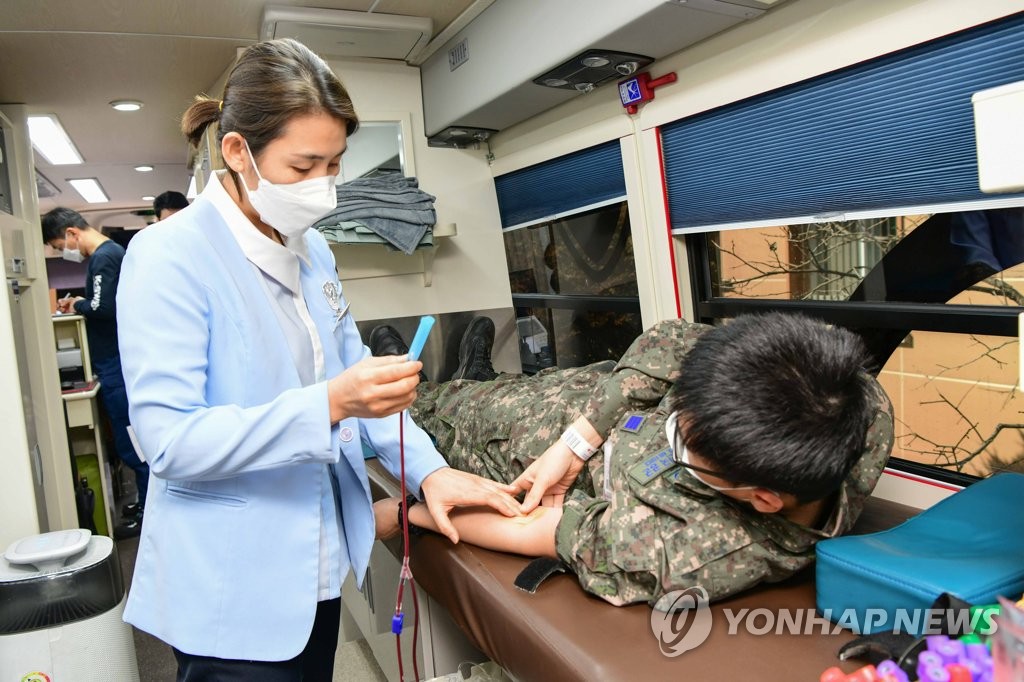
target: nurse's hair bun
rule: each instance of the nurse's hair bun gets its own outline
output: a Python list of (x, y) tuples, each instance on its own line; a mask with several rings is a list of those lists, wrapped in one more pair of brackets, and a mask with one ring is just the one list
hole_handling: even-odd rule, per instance
[(227, 79), (222, 100), (212, 99), (204, 95), (198, 96), (182, 118), (182, 131), (192, 144), (199, 145), (208, 124), (219, 122), (217, 146), (227, 133), (235, 132), (245, 138), (252, 152), (257, 154), (284, 131), (292, 117), (324, 112), (343, 122), (349, 136), (358, 128), (358, 120), (350, 96), (337, 76), (323, 60), (305, 46), (291, 38), (254, 43), (242, 53)]
[(222, 100), (212, 99), (205, 95), (197, 95), (192, 104), (182, 117), (181, 128), (182, 132), (190, 143), (198, 147), (201, 143), (205, 131), (209, 124), (219, 121), (221, 117), (223, 104)]

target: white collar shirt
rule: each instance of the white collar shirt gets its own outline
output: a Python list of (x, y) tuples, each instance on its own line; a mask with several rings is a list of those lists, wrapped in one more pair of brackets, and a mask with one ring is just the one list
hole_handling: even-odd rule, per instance
[[(222, 184), (226, 171), (212, 174), (202, 196), (214, 204), (246, 258), (252, 265), (262, 288), (286, 338), (301, 383), (304, 387), (325, 380), (325, 366), (323, 349), (320, 338), (305, 301), (301, 285), (301, 263), (311, 264), (303, 236), (287, 240), (285, 246), (267, 237), (256, 228), (236, 204)], [(348, 573), (348, 554), (340, 524), (335, 496), (336, 479), (325, 463), (321, 480), (321, 508), (319, 564), (318, 601), (340, 597), (342, 576)]]

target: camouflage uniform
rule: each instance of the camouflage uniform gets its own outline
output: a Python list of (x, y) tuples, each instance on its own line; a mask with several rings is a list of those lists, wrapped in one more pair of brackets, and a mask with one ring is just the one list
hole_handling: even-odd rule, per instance
[(541, 455), (582, 412), (606, 441), (603, 451), (589, 460), (566, 498), (556, 538), (558, 556), (572, 568), (586, 590), (616, 605), (645, 601), (652, 604), (666, 593), (700, 584), (714, 600), (761, 583), (782, 580), (813, 561), (815, 541), (847, 532), (857, 519), (887, 460), (893, 441), (893, 419), (890, 401), (875, 382), (877, 412), (867, 436), (865, 451), (840, 488), (822, 531), (800, 526), (778, 515), (764, 515), (707, 487), (674, 462), (665, 431), (672, 387), (684, 356), (708, 327), (675, 320), (659, 323), (636, 340), (618, 363), (607, 362), (566, 370), (550, 369), (531, 377), (504, 375), (492, 382), (461, 381), (423, 386), (412, 411), (416, 421), (437, 439), (437, 446), (453, 467), (509, 483)]

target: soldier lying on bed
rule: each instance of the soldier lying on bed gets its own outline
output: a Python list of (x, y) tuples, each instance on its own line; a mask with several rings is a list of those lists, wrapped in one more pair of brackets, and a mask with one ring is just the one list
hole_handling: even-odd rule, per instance
[[(659, 323), (637, 338), (617, 364), (610, 361), (579, 368), (546, 370), (534, 376), (502, 374), (490, 381), (471, 380), (495, 376), (488, 365), (494, 324), (477, 317), (463, 339), (459, 381), (422, 384), (410, 414), (434, 439), (451, 466), (502, 482), (525, 495), (522, 517), (505, 517), (488, 509), (462, 509), (450, 515), (461, 539), (487, 548), (533, 556), (557, 557), (571, 567), (584, 589), (616, 605), (655, 601), (668, 592), (700, 584), (713, 601), (760, 583), (782, 580), (812, 562), (816, 541), (842, 534), (853, 526), (884, 467), (893, 443), (892, 405), (875, 379), (864, 369), (868, 358), (857, 335), (799, 315), (772, 314), (743, 316), (716, 328), (677, 320)], [(399, 499), (376, 503), (378, 534), (386, 538), (398, 532)], [(424, 505), (415, 503), (409, 511), (411, 524), (436, 531)], [(398, 353), (405, 346), (399, 337), (389, 339)]]

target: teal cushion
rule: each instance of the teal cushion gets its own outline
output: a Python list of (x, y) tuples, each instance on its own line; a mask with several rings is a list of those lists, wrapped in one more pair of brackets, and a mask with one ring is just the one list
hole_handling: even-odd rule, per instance
[(916, 620), (913, 612), (896, 613), (901, 609), (926, 611), (942, 593), (948, 592), (972, 604), (993, 604), (999, 594), (1016, 600), (1024, 590), (1024, 474), (1004, 473), (980, 481), (945, 499), (894, 528), (877, 533), (826, 540), (817, 544), (817, 610), (832, 620), (864, 633), (894, 630), (898, 616), (901, 631), (919, 634), (928, 627), (926, 613)]

